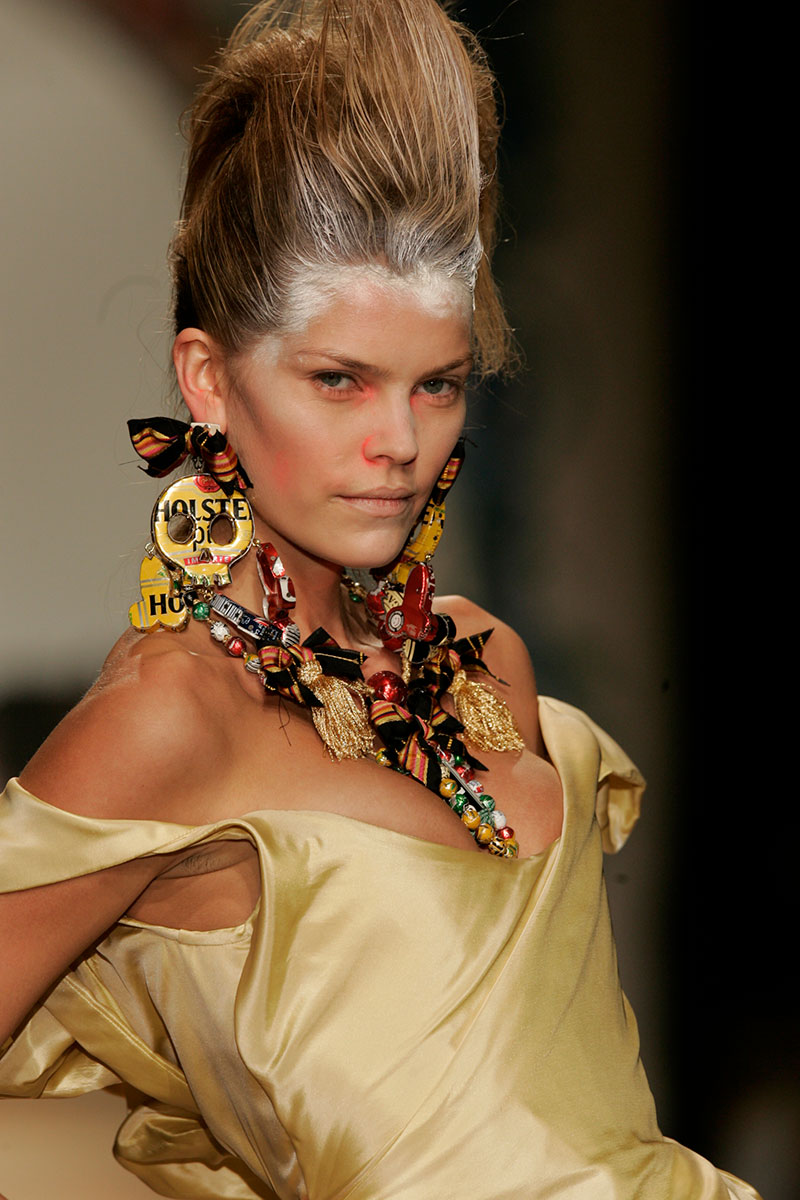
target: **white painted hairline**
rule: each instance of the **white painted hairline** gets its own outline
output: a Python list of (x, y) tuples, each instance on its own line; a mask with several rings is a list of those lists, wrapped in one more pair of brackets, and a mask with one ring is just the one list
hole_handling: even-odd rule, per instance
[(473, 293), (463, 278), (423, 266), (406, 275), (398, 275), (381, 263), (332, 267), (302, 267), (287, 291), (286, 318), (280, 331), (268, 333), (258, 340), (253, 349), (259, 358), (277, 358), (280, 341), (286, 334), (300, 334), (334, 302), (358, 285), (393, 294), (405, 301), (413, 301), (418, 307), (434, 316), (462, 315), (471, 322), (474, 305)]

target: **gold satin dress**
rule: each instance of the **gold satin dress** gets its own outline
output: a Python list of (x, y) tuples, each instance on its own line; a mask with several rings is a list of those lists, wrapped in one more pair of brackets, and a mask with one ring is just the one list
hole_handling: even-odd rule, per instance
[(15, 890), (83, 874), (141, 856), (227, 839), (248, 838), (259, 853), (262, 893), (256, 912), (240, 927), (208, 932), (178, 931), (125, 918), (53, 988), (0, 1059), (0, 1093), (17, 1096), (70, 1096), (123, 1080), (142, 1096), (119, 1132), (115, 1152), (120, 1162), (165, 1196), (224, 1200), (655, 1200), (753, 1200), (754, 1190), (661, 1134), (640, 1057), (635, 1019), (621, 990), (602, 876), (602, 852), (622, 846), (638, 816), (643, 780), (619, 747), (578, 710), (547, 698), (540, 700), (541, 732), (563, 785), (565, 814), (562, 836), (539, 856), (511, 862), (425, 841), (326, 812), (266, 810), (196, 828), (155, 821), (97, 820), (71, 814), (37, 800), (12, 780), (0, 803), (0, 890)]

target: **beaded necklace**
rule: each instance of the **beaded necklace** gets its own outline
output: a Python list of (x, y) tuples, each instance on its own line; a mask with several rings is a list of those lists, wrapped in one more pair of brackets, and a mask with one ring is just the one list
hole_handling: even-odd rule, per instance
[[(264, 688), (310, 708), (317, 730), (334, 759), (372, 756), (380, 765), (412, 776), (439, 795), (465, 826), (478, 846), (499, 857), (516, 858), (520, 849), (513, 830), (475, 773), (485, 769), (468, 751), (459, 737), (465, 727), (440, 706), (434, 683), (424, 683), (414, 700), (417, 711), (428, 708), (430, 721), (406, 708), (410, 689), (402, 677), (391, 671), (378, 671), (365, 681), (360, 669), (365, 656), (357, 651), (343, 650), (320, 628), (300, 645), (287, 610), (278, 610), (274, 621), (266, 621), (219, 593), (204, 597), (199, 589), (184, 588), (183, 599), (194, 619), (209, 625), (209, 636), (223, 647), (231, 657), (241, 659), (245, 669), (259, 677)], [(280, 561), (272, 546), (257, 546), (258, 560)], [(274, 592), (268, 591), (268, 577), (259, 571), (267, 598), (265, 608), (276, 607)], [(362, 599), (354, 589), (353, 580), (343, 579), (351, 598)], [(375, 734), (385, 743), (374, 749)], [(249, 650), (247, 640), (255, 642), (255, 649)]]

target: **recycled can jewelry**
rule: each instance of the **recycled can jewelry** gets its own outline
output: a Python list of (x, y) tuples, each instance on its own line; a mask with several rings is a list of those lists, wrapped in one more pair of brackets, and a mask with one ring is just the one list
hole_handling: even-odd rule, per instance
[(184, 627), (190, 611), (198, 619), (207, 618), (215, 587), (226, 587), (231, 581), (230, 567), (248, 552), (255, 536), (251, 506), (242, 494), (234, 490), (227, 493), (210, 475), (195, 475), (179, 479), (165, 489), (156, 500), (151, 519), (151, 536), (140, 569), (141, 599), (129, 608), (129, 618), (133, 626), (145, 633), (160, 628), (178, 630)]
[(252, 639), (258, 647), (265, 644), (276, 644), (281, 642), (281, 631), (267, 620), (260, 618), (229, 598), (216, 592), (210, 602), (210, 607), (213, 612), (230, 623), (240, 633)]
[[(439, 720), (429, 723), (397, 710), (407, 700), (409, 685), (422, 686), (435, 703), (454, 677), (465, 691), (464, 670), (442, 677), (442, 655), (464, 653), (460, 642), (453, 651), (456, 629), (450, 617), (432, 612), (435, 581), (430, 559), (443, 530), (445, 497), (463, 461), (463, 447), (457, 446), (435, 487), (416, 532), (412, 532), (394, 570), (369, 593), (348, 576), (342, 580), (352, 602), (363, 603), (386, 648), (401, 651), (402, 677), (391, 671), (378, 672), (365, 683), (361, 670), (365, 655), (340, 647), (320, 628), (300, 646), (300, 631), (291, 614), (297, 602), (293, 584), (274, 545), (257, 541), (250, 503), (236, 487), (250, 484), (233, 451), (219, 432), (155, 419), (130, 428), (135, 449), (147, 461), (149, 474), (162, 476), (195, 450), (202, 453), (213, 475), (195, 474), (170, 484), (157, 499), (151, 520), (151, 539), (140, 569), (142, 598), (128, 610), (132, 625), (145, 633), (161, 628), (179, 631), (192, 619), (208, 624), (210, 636), (269, 690), (308, 708), (320, 736), (334, 759), (368, 756), (438, 791), (480, 847), (502, 858), (518, 857), (519, 849), (513, 830), (475, 776), (472, 759), (456, 734), (463, 729), (480, 746), (467, 720), (440, 714), (448, 729)], [(217, 591), (231, 583), (230, 568), (255, 544), (258, 574), (264, 593), (262, 618)], [(473, 670), (489, 633), (461, 641), (470, 644), (474, 660), (464, 664)], [(389, 720), (396, 730), (391, 751), (384, 735)], [(376, 696), (383, 705), (383, 716), (373, 717)], [(486, 708), (479, 695), (471, 698), (472, 709)], [(492, 749), (520, 749), (506, 738), (508, 744), (487, 746)], [(373, 750), (376, 736), (386, 744)], [(430, 776), (427, 763), (440, 765)]]
[(475, 772), (461, 756), (449, 753), (437, 747), (437, 754), (442, 765), (448, 773), (442, 780), (439, 790), (446, 803), (460, 818), (480, 847), (499, 857), (514, 858), (519, 855), (519, 846), (513, 830), (508, 824), (504, 814), (496, 809), (494, 798), (485, 793), (483, 786), (475, 777)]

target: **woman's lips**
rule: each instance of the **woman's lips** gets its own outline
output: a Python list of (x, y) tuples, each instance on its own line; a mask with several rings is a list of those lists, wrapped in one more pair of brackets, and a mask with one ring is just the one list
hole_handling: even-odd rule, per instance
[(414, 498), (412, 493), (405, 492), (399, 493), (388, 490), (376, 489), (376, 491), (368, 494), (352, 495), (344, 495), (340, 497), (346, 504), (359, 510), (373, 515), (384, 516), (395, 516), (405, 513), (410, 506)]

